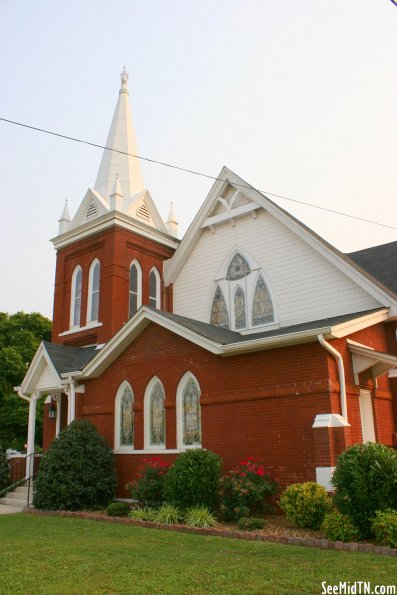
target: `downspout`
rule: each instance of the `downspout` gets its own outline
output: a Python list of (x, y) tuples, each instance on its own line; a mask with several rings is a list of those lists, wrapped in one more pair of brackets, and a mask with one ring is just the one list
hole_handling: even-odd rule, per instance
[(333, 355), (336, 360), (338, 365), (339, 377), (340, 389), (341, 409), (343, 418), (348, 421), (347, 411), (347, 407), (346, 386), (343, 359), (340, 353), (329, 343), (324, 339), (323, 335), (319, 334), (317, 337), (320, 344), (328, 351)]

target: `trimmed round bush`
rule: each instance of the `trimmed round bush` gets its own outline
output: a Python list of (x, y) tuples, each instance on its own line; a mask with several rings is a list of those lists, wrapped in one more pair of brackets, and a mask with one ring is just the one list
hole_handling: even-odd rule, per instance
[(369, 442), (365, 444), (357, 444), (349, 448), (338, 457), (337, 464), (332, 480), (335, 490), (334, 501), (339, 511), (351, 518), (355, 526), (359, 529), (361, 537), (365, 538), (372, 535), (372, 528), (371, 523), (376, 511), (381, 511), (388, 508), (397, 509), (397, 453), (392, 449), (386, 446)]
[(212, 510), (216, 507), (218, 499), (217, 493), (221, 467), (221, 460), (219, 456), (213, 452), (202, 449), (190, 449), (179, 455), (169, 470), (165, 477), (163, 491), (166, 502), (172, 504), (181, 509), (185, 509), (200, 506), (205, 506)]
[(126, 516), (129, 514), (130, 510), (130, 506), (128, 503), (119, 501), (121, 502), (113, 502), (107, 506), (106, 511), (109, 516)]
[(332, 541), (355, 542), (359, 539), (359, 532), (349, 517), (336, 511), (325, 514), (321, 529), (326, 538)]
[(96, 428), (91, 422), (84, 420), (75, 420), (53, 441), (43, 457), (36, 477), (34, 481), (34, 496), (33, 503), (36, 508), (51, 510), (63, 509), (68, 510), (78, 510), (102, 508), (107, 506), (112, 500), (115, 493), (117, 482), (113, 453), (105, 439), (98, 432)]
[(397, 510), (388, 509), (383, 511), (377, 511), (372, 522), (372, 528), (377, 544), (393, 548), (397, 548)]
[(318, 529), (321, 525), (325, 515), (330, 509), (331, 501), (324, 487), (315, 482), (293, 483), (284, 491), (279, 501), (280, 507), (288, 519), (294, 522), (297, 527), (304, 528)]
[(9, 467), (5, 452), (1, 449), (1, 445), (0, 447), (0, 490), (4, 489), (9, 486), (10, 476), (9, 471)]

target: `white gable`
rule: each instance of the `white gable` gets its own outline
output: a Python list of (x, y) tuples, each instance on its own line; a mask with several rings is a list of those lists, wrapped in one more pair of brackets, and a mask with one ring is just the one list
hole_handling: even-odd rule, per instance
[(54, 367), (47, 353), (43, 343), (41, 343), (31, 363), (22, 383), (21, 389), (24, 394), (31, 394), (38, 391), (44, 392), (61, 388), (61, 380)]
[(69, 230), (79, 227), (109, 212), (109, 204), (98, 192), (91, 188), (87, 190), (86, 194), (75, 215), (68, 229)]

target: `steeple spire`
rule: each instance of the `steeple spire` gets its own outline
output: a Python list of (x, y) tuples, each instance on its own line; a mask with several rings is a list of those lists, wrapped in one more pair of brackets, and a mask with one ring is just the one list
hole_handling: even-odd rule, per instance
[(94, 186), (107, 200), (113, 190), (116, 174), (119, 174), (119, 181), (123, 196), (128, 198), (144, 189), (143, 181), (139, 159), (130, 155), (138, 155), (138, 150), (136, 142), (128, 96), (128, 74), (124, 66), (121, 76), (121, 85), (118, 99), (106, 144), (107, 149), (104, 150), (96, 181)]
[(177, 221), (174, 207), (173, 202), (171, 202), (168, 217), (166, 222), (166, 226), (169, 234), (175, 237), (178, 237), (178, 228), (179, 224)]

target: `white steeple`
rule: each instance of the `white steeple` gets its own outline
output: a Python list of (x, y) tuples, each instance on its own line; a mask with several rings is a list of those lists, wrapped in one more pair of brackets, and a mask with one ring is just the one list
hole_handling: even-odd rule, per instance
[(123, 196), (128, 199), (136, 193), (141, 192), (144, 188), (139, 159), (129, 155), (138, 155), (137, 145), (134, 132), (131, 112), (128, 97), (128, 74), (124, 67), (121, 77), (121, 86), (118, 100), (106, 143), (106, 147), (117, 150), (104, 150), (96, 181), (94, 187), (104, 198), (108, 199), (112, 191), (117, 173), (119, 177), (119, 182)]
[(175, 237), (178, 237), (178, 228), (179, 224), (177, 221), (174, 206), (172, 201), (170, 204), (170, 208), (168, 216), (166, 223), (167, 230), (169, 234)]
[(71, 222), (71, 220), (68, 208), (68, 201), (66, 198), (65, 202), (65, 206), (62, 212), (61, 216), (59, 220), (59, 235), (63, 234), (64, 233), (69, 229)]

